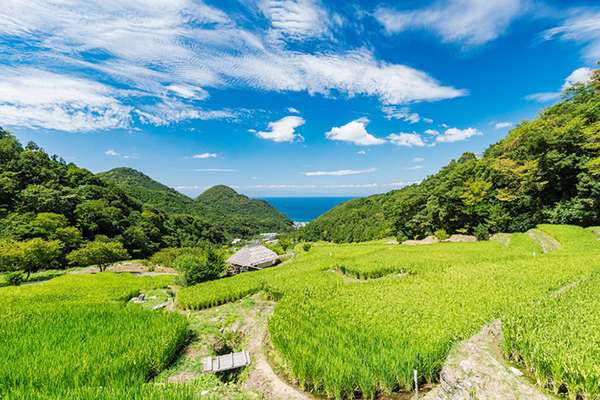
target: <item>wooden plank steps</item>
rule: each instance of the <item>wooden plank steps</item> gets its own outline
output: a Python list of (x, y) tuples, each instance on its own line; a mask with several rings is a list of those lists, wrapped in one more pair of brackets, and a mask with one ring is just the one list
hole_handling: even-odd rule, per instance
[(249, 366), (251, 362), (250, 354), (245, 350), (241, 352), (232, 353), (215, 357), (206, 357), (202, 359), (203, 367), (203, 372), (208, 373), (214, 373), (226, 371), (233, 369)]

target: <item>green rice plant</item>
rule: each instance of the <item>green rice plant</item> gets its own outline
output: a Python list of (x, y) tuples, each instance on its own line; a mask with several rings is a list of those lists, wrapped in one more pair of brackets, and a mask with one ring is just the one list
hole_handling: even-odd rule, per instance
[(503, 322), (504, 346), (506, 355), (521, 364), (535, 376), (538, 384), (551, 390), (556, 394), (563, 391), (571, 398), (600, 399), (600, 312), (600, 274), (597, 270), (590, 278), (583, 280), (564, 292), (522, 308), (514, 314), (506, 317)]
[(153, 278), (105, 272), (97, 275), (66, 275), (38, 285), (2, 288), (0, 292), (3, 301), (0, 305), (0, 330), (2, 337), (0, 344), (0, 397), (29, 398), (64, 398), (60, 394), (75, 390), (92, 393), (98, 388), (113, 388), (117, 391), (132, 386), (140, 385), (166, 367), (189, 336), (188, 322), (184, 317), (174, 313), (150, 312), (139, 307), (127, 304), (127, 300), (143, 291), (166, 286), (174, 279), (168, 275)]
[[(600, 244), (592, 234), (581, 228), (569, 226), (539, 226), (541, 230), (556, 238), (565, 247), (544, 255), (540, 246), (524, 234), (513, 234), (509, 245), (493, 241), (470, 243), (442, 243), (425, 246), (391, 246), (383, 244), (317, 245), (308, 253), (279, 266), (182, 289), (176, 297), (183, 308), (198, 309), (237, 299), (260, 290), (277, 294), (278, 303), (268, 326), (272, 343), (284, 360), (290, 377), (304, 388), (334, 398), (350, 398), (360, 394), (368, 398), (413, 387), (413, 370), (417, 369), (420, 382), (436, 382), (440, 370), (453, 345), (475, 334), (485, 324), (550, 296), (553, 292), (574, 281), (588, 276), (599, 267)], [(349, 280), (331, 271), (342, 267), (347, 274), (365, 279)], [(400, 278), (390, 277), (403, 270), (410, 272)]]

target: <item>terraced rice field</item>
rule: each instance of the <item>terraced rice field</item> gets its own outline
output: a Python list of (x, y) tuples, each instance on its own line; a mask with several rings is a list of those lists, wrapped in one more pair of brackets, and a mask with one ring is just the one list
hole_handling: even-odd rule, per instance
[(182, 308), (201, 309), (234, 300), (263, 289), (279, 301), (269, 325), (272, 342), (284, 361), (284, 371), (304, 388), (337, 399), (362, 395), (371, 399), (377, 395), (411, 389), (413, 369), (418, 370), (420, 382), (435, 381), (451, 348), (455, 343), (471, 336), (492, 320), (509, 315), (549, 296), (564, 286), (589, 276), (599, 269), (600, 244), (591, 232), (578, 227), (545, 225), (538, 228), (559, 241), (565, 247), (544, 254), (541, 247), (526, 234), (513, 234), (508, 246), (501, 242), (447, 243), (416, 247), (364, 244), (314, 247), (309, 253), (278, 267), (194, 286), (180, 291), (177, 297)]
[(0, 345), (0, 399), (77, 398), (185, 398), (188, 389), (171, 387), (155, 388), (143, 383), (165, 368), (188, 337), (189, 330), (187, 320), (176, 313), (153, 312), (127, 305), (128, 300), (142, 291), (172, 284), (172, 277), (142, 278), (127, 274), (119, 275), (107, 272), (96, 275), (66, 275), (40, 285), (4, 288), (0, 289), (0, 333), (2, 338)]

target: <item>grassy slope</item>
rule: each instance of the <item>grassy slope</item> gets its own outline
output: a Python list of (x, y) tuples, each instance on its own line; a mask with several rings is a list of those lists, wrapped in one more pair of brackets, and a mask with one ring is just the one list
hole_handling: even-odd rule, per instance
[[(566, 247), (546, 254), (525, 234), (514, 234), (508, 246), (494, 242), (444, 244), (416, 247), (365, 244), (315, 247), (309, 253), (279, 267), (185, 288), (177, 294), (181, 305), (191, 308), (202, 308), (237, 299), (262, 289), (280, 300), (269, 326), (274, 345), (286, 360), (288, 372), (305, 387), (338, 398), (360, 391), (366, 396), (411, 387), (413, 369), (417, 369), (422, 380), (436, 380), (440, 369), (453, 344), (474, 334), (486, 323), (542, 298), (599, 268), (595, 261), (600, 254), (600, 245), (592, 234), (580, 228), (569, 226), (540, 226), (542, 230), (554, 237)], [(348, 279), (331, 271), (341, 266), (367, 276), (378, 276), (383, 271), (391, 276), (358, 281)], [(408, 275), (395, 276), (403, 268)]]

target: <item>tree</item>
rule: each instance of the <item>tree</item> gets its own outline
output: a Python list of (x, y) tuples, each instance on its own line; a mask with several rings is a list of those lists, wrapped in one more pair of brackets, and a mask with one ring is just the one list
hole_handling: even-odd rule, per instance
[(0, 242), (0, 270), (5, 272), (16, 271), (24, 271), (27, 275), (25, 279), (28, 279), (31, 273), (43, 269), (56, 268), (64, 245), (59, 240), (47, 241), (40, 238), (35, 238), (27, 241), (4, 241)]
[(224, 270), (224, 261), (222, 256), (215, 250), (211, 247), (207, 247), (202, 256), (191, 254), (183, 254), (177, 257), (173, 262), (173, 268), (177, 269), (180, 273), (180, 283), (184, 286), (189, 286), (198, 283), (218, 278)]
[(120, 242), (101, 242), (95, 241), (85, 244), (83, 247), (68, 254), (67, 258), (71, 264), (83, 266), (88, 265), (97, 265), (100, 271), (105, 271), (108, 266), (113, 263), (119, 261), (129, 259), (129, 255)]

